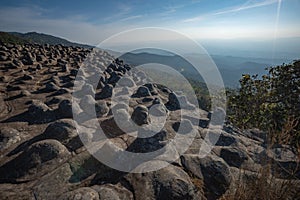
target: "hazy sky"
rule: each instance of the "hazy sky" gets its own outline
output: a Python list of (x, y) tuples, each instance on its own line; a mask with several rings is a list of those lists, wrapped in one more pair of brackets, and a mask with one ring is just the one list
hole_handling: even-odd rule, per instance
[(161, 27), (173, 29), (186, 34), (195, 39), (248, 39), (263, 40), (278, 37), (300, 37), (300, 0), (195, 0), (191, 1), (173, 0), (161, 0), (109, 1), (59, 1), (55, 0), (47, 1), (40, 0), (32, 1), (28, 0), (22, 1), (2, 0), (0, 8), (0, 30), (5, 31), (12, 31), (25, 32), (34, 31), (47, 33), (66, 38), (70, 40), (80, 42), (92, 44), (96, 44), (110, 35), (132, 28), (147, 27)]

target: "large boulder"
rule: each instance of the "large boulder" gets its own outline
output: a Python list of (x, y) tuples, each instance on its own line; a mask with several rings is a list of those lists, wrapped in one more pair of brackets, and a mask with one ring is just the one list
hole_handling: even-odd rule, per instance
[(14, 179), (22, 178), (26, 179), (27, 178), (44, 174), (54, 169), (59, 165), (66, 161), (69, 158), (70, 154), (66, 147), (62, 145), (59, 141), (55, 140), (44, 140), (35, 143), (31, 145), (28, 149), (23, 152), (18, 156), (9, 162), (4, 165), (0, 167), (1, 178), (9, 182), (16, 180)]
[(135, 192), (135, 196), (137, 200), (145, 200), (143, 199), (155, 200), (153, 199), (160, 200), (170, 199), (175, 200), (190, 199), (201, 200), (201, 194), (197, 193), (196, 189), (187, 173), (178, 167), (170, 165), (165, 168), (154, 172), (150, 172), (143, 174), (128, 174), (125, 178), (132, 186)]
[(132, 96), (137, 98), (151, 96), (151, 94), (148, 88), (149, 87), (142, 86), (138, 88), (136, 92), (136, 93)]
[(181, 157), (182, 163), (185, 169), (193, 174), (199, 178), (203, 179), (205, 187), (207, 199), (216, 199), (222, 196), (226, 192), (229, 187), (232, 180), (232, 175), (229, 167), (224, 161), (224, 160), (214, 155), (207, 155), (206, 157), (202, 158), (198, 155), (186, 154)]
[(42, 135), (42, 138), (45, 139), (54, 139), (59, 141), (63, 144), (68, 146), (68, 144), (72, 138), (76, 137), (78, 135), (77, 133), (76, 126), (76, 122), (71, 119), (62, 119), (49, 124), (48, 126)]
[(219, 156), (225, 160), (228, 165), (235, 167), (241, 167), (243, 163), (249, 159), (248, 155), (247, 154), (243, 149), (235, 147), (223, 147), (220, 149)]
[(103, 99), (110, 98), (112, 95), (113, 90), (113, 86), (110, 84), (106, 84), (100, 93), (96, 94), (96, 98), (97, 100), (99, 99)]
[(77, 115), (82, 112), (82, 111), (79, 106), (77, 102), (75, 101), (72, 102), (72, 101), (68, 99), (64, 99), (59, 103), (58, 108), (55, 112), (57, 119), (68, 118), (73, 118), (73, 114)]
[(98, 192), (100, 200), (124, 200), (122, 199), (130, 200), (134, 200), (133, 195), (129, 190), (124, 187), (120, 186), (122, 185), (104, 184), (106, 185), (95, 185), (91, 187), (93, 189)]
[(59, 197), (60, 200), (99, 200), (99, 196), (98, 192), (91, 188), (87, 187), (84, 187), (77, 189), (73, 191), (68, 192), (64, 194)]
[(55, 116), (51, 108), (50, 108), (40, 100), (32, 100), (32, 102), (27, 111), (29, 115), (28, 119), (26, 119), (32, 124), (37, 123), (46, 123), (54, 120), (55, 118)]
[(134, 122), (138, 125), (140, 126), (144, 124), (148, 124), (149, 122), (149, 117), (148, 108), (144, 106), (140, 105), (136, 107), (133, 112), (131, 117)]
[(179, 100), (178, 99), (175, 93), (170, 93), (168, 97), (168, 103), (167, 101), (166, 106), (168, 109), (174, 111), (172, 110), (177, 110), (181, 109)]

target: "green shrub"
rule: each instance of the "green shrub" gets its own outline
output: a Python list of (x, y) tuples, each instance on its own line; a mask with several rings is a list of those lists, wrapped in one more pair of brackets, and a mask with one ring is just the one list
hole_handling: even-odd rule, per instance
[(258, 128), (264, 131), (268, 134), (271, 144), (278, 143), (291, 144), (295, 149), (299, 149), (300, 141), (300, 125), (299, 121), (300, 105), (300, 61), (295, 61), (291, 64), (284, 64), (280, 66), (266, 68), (267, 74), (260, 78), (256, 75), (250, 76), (249, 74), (243, 75), (240, 81), (240, 87), (238, 91), (229, 91), (228, 102), (228, 118), (233, 124), (241, 128)]

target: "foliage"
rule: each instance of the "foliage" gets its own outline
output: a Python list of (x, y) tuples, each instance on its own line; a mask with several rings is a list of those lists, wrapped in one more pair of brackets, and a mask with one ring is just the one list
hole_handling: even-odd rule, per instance
[(16, 44), (20, 44), (29, 43), (26, 40), (10, 34), (5, 32), (0, 32), (0, 43), (7, 43)]
[(243, 75), (240, 81), (240, 87), (238, 91), (229, 91), (229, 98), (228, 109), (229, 119), (232, 123), (241, 128), (251, 128), (255, 127), (267, 132), (271, 143), (276, 143), (292, 144), (294, 147), (299, 148), (300, 142), (300, 125), (299, 121), (300, 105), (300, 61), (295, 61), (291, 64), (284, 64), (280, 66), (266, 68), (268, 71), (267, 75), (263, 75), (260, 79), (257, 75), (250, 76), (249, 74)]
[(82, 44), (74, 43), (62, 38), (57, 37), (50, 35), (40, 33), (32, 32), (27, 33), (9, 32), (0, 32), (0, 43), (19, 44), (32, 44), (36, 43), (41, 45), (45, 44), (56, 45), (72, 46), (76, 47), (91, 48), (93, 47), (88, 45)]

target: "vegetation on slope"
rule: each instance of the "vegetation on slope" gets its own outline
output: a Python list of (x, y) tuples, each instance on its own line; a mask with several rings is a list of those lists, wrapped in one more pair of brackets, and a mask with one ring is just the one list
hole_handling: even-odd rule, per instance
[(33, 32), (26, 33), (10, 32), (12, 33), (4, 32), (0, 32), (0, 41), (3, 43), (18, 44), (31, 43), (44, 44), (57, 45), (72, 46), (76, 46), (86, 48), (91, 48), (91, 46), (82, 44), (76, 43), (71, 42), (65, 39), (46, 34)]
[(64, 39), (50, 35), (45, 34), (41, 33), (34, 32), (22, 33), (13, 32), (9, 34), (11, 34), (18, 37), (30, 42), (31, 43), (45, 44), (56, 45), (60, 44), (66, 46), (77, 46), (81, 47), (90, 48), (91, 46), (71, 42), (65, 39)]
[(0, 42), (3, 43), (19, 44), (29, 43), (28, 42), (27, 40), (26, 40), (11, 34), (4, 32), (0, 32)]
[[(227, 113), (228, 121), (232, 123), (235, 126), (242, 129), (257, 128), (266, 132), (268, 137), (268, 144), (284, 144), (291, 145), (294, 149), (300, 153), (300, 68), (300, 59), (290, 64), (285, 64), (268, 68), (266, 68), (266, 74), (260, 78), (256, 75), (244, 74), (240, 80), (240, 85), (239, 89), (227, 89)], [(205, 110), (211, 110), (211, 98), (205, 85), (199, 81), (189, 80), (194, 90), (201, 108)]]
[(291, 64), (284, 64), (280, 66), (267, 68), (268, 74), (259, 79), (257, 75), (250, 76), (249, 74), (243, 75), (240, 81), (240, 89), (237, 91), (231, 91), (229, 97), (228, 105), (229, 119), (235, 125), (241, 128), (251, 128), (255, 127), (267, 132), (270, 143), (289, 144), (299, 150), (300, 144), (300, 115), (300, 61), (296, 61)]

